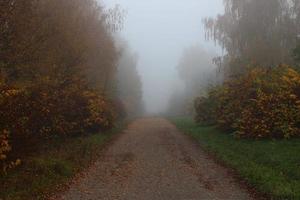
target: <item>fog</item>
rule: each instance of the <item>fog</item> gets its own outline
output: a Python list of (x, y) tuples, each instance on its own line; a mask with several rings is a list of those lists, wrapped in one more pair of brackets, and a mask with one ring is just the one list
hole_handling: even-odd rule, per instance
[(184, 50), (191, 46), (197, 45), (201, 46), (209, 51), (220, 52), (220, 49), (211, 42), (206, 41), (204, 35), (204, 28), (202, 22), (203, 17), (215, 16), (223, 12), (223, 0), (190, 0), (186, 1), (160, 0), (143, 1), (135, 0), (104, 0), (102, 2), (107, 9), (118, 4), (127, 11), (124, 23), (124, 28), (121, 33), (122, 37), (127, 40), (132, 50), (138, 54), (138, 71), (142, 79), (143, 87), (143, 97), (146, 106), (146, 110), (150, 113), (156, 113), (163, 112), (167, 109), (170, 97), (174, 93), (174, 89), (179, 90), (183, 88), (183, 84), (180, 80), (176, 68)]

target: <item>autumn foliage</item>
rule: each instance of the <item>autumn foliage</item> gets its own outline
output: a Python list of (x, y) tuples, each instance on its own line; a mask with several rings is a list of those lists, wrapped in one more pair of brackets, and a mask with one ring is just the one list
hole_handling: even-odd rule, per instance
[(300, 74), (295, 70), (288, 66), (280, 66), (272, 69), (259, 68), (259, 67), (251, 69), (248, 73), (232, 79), (228, 81), (221, 86), (216, 87), (209, 93), (208, 97), (201, 97), (196, 100), (195, 105), (197, 112), (196, 121), (202, 122), (214, 120), (222, 128), (230, 129), (235, 131), (236, 136), (240, 137), (255, 138), (288, 138), (300, 136)]
[(50, 79), (37, 84), (23, 88), (16, 88), (2, 87), (0, 98), (0, 124), (2, 129), (1, 140), (1, 153), (6, 158), (11, 149), (14, 154), (20, 155), (20, 152), (14, 152), (14, 150), (22, 150), (26, 152), (34, 150), (37, 145), (47, 139), (58, 137), (70, 137), (82, 134), (96, 132), (111, 128), (114, 123), (116, 114), (113, 105), (109, 100), (93, 91), (78, 85), (71, 85), (65, 88), (61, 85), (54, 83)]
[[(196, 120), (199, 122), (207, 121), (212, 119), (220, 127), (234, 132), (237, 137), (264, 138), (288, 138), (300, 136), (299, 101), (300, 78), (299, 69), (299, 51), (299, 37), (300, 7), (299, 1), (265, 0), (250, 0), (246, 1), (226, 0), (224, 3), (225, 9), (223, 14), (219, 15), (215, 18), (207, 18), (203, 20), (206, 31), (206, 36), (208, 40), (212, 39), (219, 44), (224, 49), (225, 55), (215, 59), (225, 82), (211, 89), (209, 93), (206, 97), (201, 97), (196, 100), (195, 105), (197, 112)], [(281, 65), (286, 64), (290, 66)]]
[(27, 153), (32, 152), (52, 138), (65, 138), (101, 132), (114, 126), (119, 111), (115, 105), (114, 87), (115, 83), (116, 64), (118, 60), (118, 54), (112, 32), (121, 26), (121, 16), (117, 9), (106, 11), (93, 0), (45, 0), (41, 1), (27, 0), (5, 0), (0, 2), (0, 173), (21, 163)]

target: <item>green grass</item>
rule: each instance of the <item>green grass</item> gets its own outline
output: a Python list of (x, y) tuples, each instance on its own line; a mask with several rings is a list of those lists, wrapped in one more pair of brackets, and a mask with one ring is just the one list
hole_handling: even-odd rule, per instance
[(282, 140), (252, 140), (238, 139), (229, 134), (222, 133), (221, 131), (214, 127), (210, 126), (199, 126), (191, 120), (187, 119), (172, 120), (179, 129), (195, 138), (201, 145), (204, 149), (215, 155), (217, 159), (223, 162), (228, 166), (236, 170), (238, 174), (252, 186), (253, 186), (260, 192), (267, 195), (273, 199), (300, 199), (300, 139)]
[(83, 137), (71, 138), (64, 140), (60, 139), (50, 142), (39, 152), (25, 159), (24, 160), (22, 165), (16, 169), (12, 170), (8, 175), (0, 178), (0, 200), (35, 200), (46, 199), (48, 195), (56, 191), (69, 181), (73, 176), (89, 166), (94, 161), (97, 159), (105, 143), (106, 143), (111, 139), (114, 134), (120, 132), (126, 123), (118, 125), (115, 129), (105, 133), (92, 135)]

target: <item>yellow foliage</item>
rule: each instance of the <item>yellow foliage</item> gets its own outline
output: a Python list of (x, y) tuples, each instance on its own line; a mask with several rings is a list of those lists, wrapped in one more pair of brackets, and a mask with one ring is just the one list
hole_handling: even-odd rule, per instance
[(18, 160), (15, 162), (9, 162), (7, 161), (8, 155), (8, 153), (12, 150), (8, 140), (9, 140), (9, 131), (5, 130), (1, 130), (3, 131), (0, 131), (0, 174), (2, 173), (6, 173), (6, 172), (8, 168), (12, 168), (22, 163), (21, 162), (20, 160)]
[[(101, 130), (112, 128), (115, 120), (114, 104), (96, 92), (85, 87), (79, 83), (75, 83), (67, 87), (53, 81), (47, 79), (41, 81), (36, 84), (19, 89), (1, 85), (0, 90), (0, 128), (4, 130), (0, 134), (0, 165), (3, 169), (3, 171), (21, 164), (20, 160), (13, 161), (7, 153), (12, 153), (14, 158), (19, 155), (16, 149), (22, 149), (22, 153), (31, 151), (46, 139), (54, 137), (71, 137), (80, 134), (95, 133)], [(9, 144), (8, 136), (13, 146), (11, 147)]]
[(300, 74), (289, 66), (283, 66), (285, 65), (271, 69), (255, 68), (251, 70), (246, 74), (238, 78), (233, 79), (227, 82), (221, 87), (217, 91), (213, 96), (210, 94), (209, 98), (215, 101), (214, 111), (216, 120), (221, 127), (237, 131), (236, 135), (240, 137), (265, 138), (267, 137), (286, 138), (300, 136), (300, 81)]

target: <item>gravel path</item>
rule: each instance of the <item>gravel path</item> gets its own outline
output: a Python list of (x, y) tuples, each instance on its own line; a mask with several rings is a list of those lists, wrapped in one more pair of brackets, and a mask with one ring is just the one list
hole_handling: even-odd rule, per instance
[(252, 199), (247, 191), (244, 189), (232, 178), (227, 170), (217, 164), (199, 148), (199, 146), (188, 137), (178, 131), (175, 126), (166, 120), (158, 118), (149, 118), (147, 119), (140, 119), (132, 123), (124, 133), (109, 146), (103, 155), (87, 173), (72, 185), (68, 191), (59, 199), (64, 200), (172, 200), (215, 200), (219, 199), (230, 200), (241, 200)]

